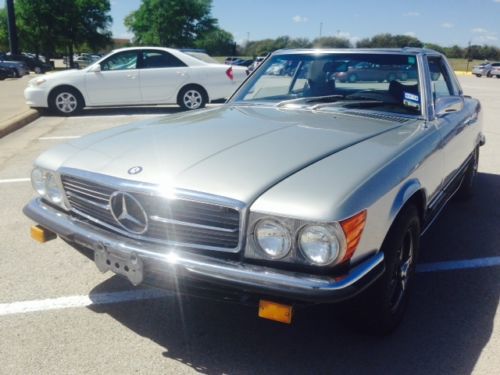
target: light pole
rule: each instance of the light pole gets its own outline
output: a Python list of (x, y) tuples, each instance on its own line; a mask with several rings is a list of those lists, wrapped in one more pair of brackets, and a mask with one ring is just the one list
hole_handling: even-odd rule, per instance
[(18, 54), (19, 52), (18, 44), (17, 31), (15, 19), (15, 14), (13, 0), (6, 0), (6, 4), (8, 19), (9, 42), (10, 51), (12, 55)]
[(322, 34), (323, 22), (320, 22), (319, 33), (319, 38), (323, 37), (322, 36)]

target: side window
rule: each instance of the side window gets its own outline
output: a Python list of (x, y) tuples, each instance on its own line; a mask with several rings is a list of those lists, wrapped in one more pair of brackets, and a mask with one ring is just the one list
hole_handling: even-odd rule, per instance
[(137, 69), (137, 51), (124, 51), (126, 52), (117, 53), (111, 56), (107, 59), (101, 62), (101, 70), (105, 71), (118, 70), (124, 70)]
[(147, 50), (142, 53), (143, 58), (142, 63), (142, 68), (163, 68), (182, 67), (186, 66), (184, 63), (174, 56), (166, 52), (157, 50)]
[(441, 57), (428, 57), (428, 63), (431, 76), (431, 87), (434, 99), (445, 96), (451, 96), (458, 95), (458, 89), (453, 83), (450, 77), (448, 70)]

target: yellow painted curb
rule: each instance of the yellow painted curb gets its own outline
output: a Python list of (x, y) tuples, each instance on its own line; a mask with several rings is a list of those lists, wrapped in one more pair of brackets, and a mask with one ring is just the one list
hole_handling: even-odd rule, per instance
[(460, 71), (455, 71), (455, 74), (458, 76), (471, 76), (472, 74), (472, 72)]

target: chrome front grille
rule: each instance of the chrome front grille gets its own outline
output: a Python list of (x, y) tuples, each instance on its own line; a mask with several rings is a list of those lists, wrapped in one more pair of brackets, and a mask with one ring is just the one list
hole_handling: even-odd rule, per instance
[[(135, 189), (128, 189), (129, 185), (121, 186), (114, 186), (97, 183), (87, 179), (63, 174), (61, 178), (65, 193), (73, 213), (96, 224), (124, 235), (141, 240), (183, 247), (212, 250), (237, 251), (240, 243), (240, 211), (236, 208), (180, 196), (173, 199), (167, 199), (149, 190), (140, 192)], [(146, 232), (140, 235), (130, 233), (120, 226), (112, 215), (110, 204), (110, 196), (117, 191), (126, 191), (140, 202), (148, 218), (148, 227)]]

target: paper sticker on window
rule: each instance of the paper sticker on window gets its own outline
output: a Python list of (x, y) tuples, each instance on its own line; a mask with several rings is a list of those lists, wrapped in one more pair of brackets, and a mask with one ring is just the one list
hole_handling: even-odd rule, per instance
[(416, 63), (416, 60), (414, 56), (409, 56), (408, 59), (408, 64), (413, 65)]
[(416, 109), (420, 109), (420, 102), (419, 97), (418, 95), (406, 92), (404, 92), (404, 97), (403, 104), (408, 107), (410, 107)]

